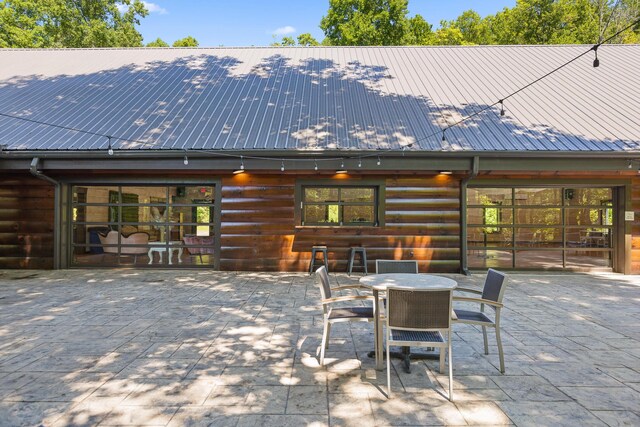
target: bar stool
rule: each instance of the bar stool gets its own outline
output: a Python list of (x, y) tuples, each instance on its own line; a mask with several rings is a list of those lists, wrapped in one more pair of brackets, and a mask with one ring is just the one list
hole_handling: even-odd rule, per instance
[[(328, 273), (329, 272), (328, 263), (327, 246), (320, 245), (312, 246), (312, 251), (309, 269), (309, 273), (312, 274), (316, 266), (317, 265), (319, 266), (324, 265)], [(316, 259), (316, 255), (320, 252), (323, 256), (322, 262), (321, 264), (316, 264), (316, 261), (321, 261)]]
[[(361, 268), (363, 269), (365, 275), (368, 275), (367, 262), (366, 249), (361, 246), (355, 246), (350, 248), (350, 256), (348, 264), (348, 275), (350, 276), (354, 267)], [(355, 254), (360, 254), (361, 265), (354, 266)]]

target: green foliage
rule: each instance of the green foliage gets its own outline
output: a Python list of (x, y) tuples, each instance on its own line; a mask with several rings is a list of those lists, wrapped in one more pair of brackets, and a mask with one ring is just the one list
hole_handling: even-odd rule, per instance
[[(640, 17), (640, 0), (517, 0), (516, 5), (483, 18), (474, 10), (467, 10), (454, 20), (441, 22), (439, 28), (433, 31), (432, 26), (419, 15), (408, 18), (408, 0), (330, 0), (327, 15), (323, 17), (320, 26), (327, 36), (322, 44), (331, 45), (450, 45), (485, 44), (594, 44), (611, 36)], [(617, 37), (613, 43), (640, 43), (640, 24)]]
[(324, 32), (329, 44), (338, 46), (355, 45), (402, 45), (406, 38), (406, 34), (409, 28), (409, 24), (407, 16), (408, 10), (408, 0), (330, 0), (328, 14), (321, 19), (320, 27)]
[(172, 46), (175, 47), (198, 47), (199, 45), (198, 41), (193, 37), (192, 36), (188, 36), (186, 37), (175, 41)]
[[(302, 33), (297, 38), (297, 46), (320, 46), (319, 42), (309, 33)], [(285, 36), (279, 41), (275, 41), (269, 45), (273, 46), (296, 46), (296, 39), (289, 36)]]
[(170, 45), (160, 38), (157, 38), (157, 39), (147, 44), (146, 47), (170, 47), (168, 46)]
[(309, 33), (305, 33), (298, 35), (297, 39), (298, 45), (303, 46), (318, 46), (319, 42)]
[[(74, 47), (119, 47), (142, 46), (142, 37), (136, 28), (140, 18), (149, 14), (141, 0), (0, 0), (0, 48), (51, 48)], [(118, 8), (118, 4), (124, 6), (122, 13)]]

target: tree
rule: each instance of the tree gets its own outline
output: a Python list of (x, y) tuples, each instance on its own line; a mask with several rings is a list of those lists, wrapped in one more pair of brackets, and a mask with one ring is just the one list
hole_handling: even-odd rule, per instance
[(427, 22), (422, 16), (418, 14), (408, 20), (408, 25), (403, 42), (404, 45), (428, 45), (432, 43), (433, 38), (432, 25)]
[(174, 41), (173, 45), (171, 46), (176, 47), (198, 47), (199, 45), (198, 41), (193, 37), (191, 36), (187, 36), (187, 37)]
[(140, 24), (139, 19), (146, 16), (148, 12), (141, 0), (49, 0), (45, 1), (33, 0), (0, 0), (0, 47), (27, 48), (98, 47), (119, 47), (142, 46), (142, 37), (135, 27)]
[(298, 35), (297, 39), (298, 45), (303, 46), (318, 46), (319, 42), (309, 33), (305, 33)]
[(483, 45), (492, 43), (492, 39), (490, 30), (486, 20), (483, 19), (478, 13), (473, 10), (466, 10), (456, 20), (449, 23), (452, 27), (459, 29), (466, 44), (472, 44)]
[(160, 38), (158, 38), (153, 41), (148, 43), (146, 46), (147, 47), (170, 47), (168, 46), (170, 45)]
[(406, 34), (409, 24), (407, 16), (408, 12), (408, 0), (329, 0), (329, 9), (326, 16), (322, 18), (320, 25), (325, 34), (329, 44), (338, 46), (355, 45), (402, 45), (406, 39)]

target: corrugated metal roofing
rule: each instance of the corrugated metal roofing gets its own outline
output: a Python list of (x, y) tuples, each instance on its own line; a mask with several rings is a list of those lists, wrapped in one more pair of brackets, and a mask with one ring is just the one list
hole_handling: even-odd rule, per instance
[[(598, 51), (601, 67), (592, 68), (592, 55), (585, 56), (506, 101), (504, 118), (496, 107), (446, 132), (446, 142), (439, 131), (445, 126), (482, 109), (589, 49), (583, 46), (368, 47), (156, 49), (0, 50), (0, 113), (7, 114), (140, 142), (113, 140), (115, 149), (295, 150), (398, 149), (413, 143), (413, 150), (436, 151), (630, 151), (640, 150), (640, 45), (602, 45)], [(6, 144), (10, 150), (86, 150), (107, 149), (108, 139), (0, 116), (0, 144)]]

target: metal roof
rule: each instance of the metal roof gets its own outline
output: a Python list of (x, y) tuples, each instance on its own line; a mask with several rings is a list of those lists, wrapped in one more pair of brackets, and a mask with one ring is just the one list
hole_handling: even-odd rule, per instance
[[(590, 46), (565, 46), (372, 47), (257, 48), (0, 50), (0, 112), (131, 141), (112, 139), (115, 149), (262, 150), (377, 150), (400, 149), (411, 144), (411, 150), (443, 152), (540, 151), (584, 152), (603, 151), (633, 151), (640, 150), (640, 45), (602, 45), (598, 51), (600, 67), (592, 67), (593, 55), (587, 55), (505, 101), (506, 116), (501, 117), (497, 106), (447, 131), (443, 142), (441, 129), (513, 92), (583, 52)], [(107, 138), (0, 116), (0, 143), (10, 150), (105, 150), (108, 144)]]

